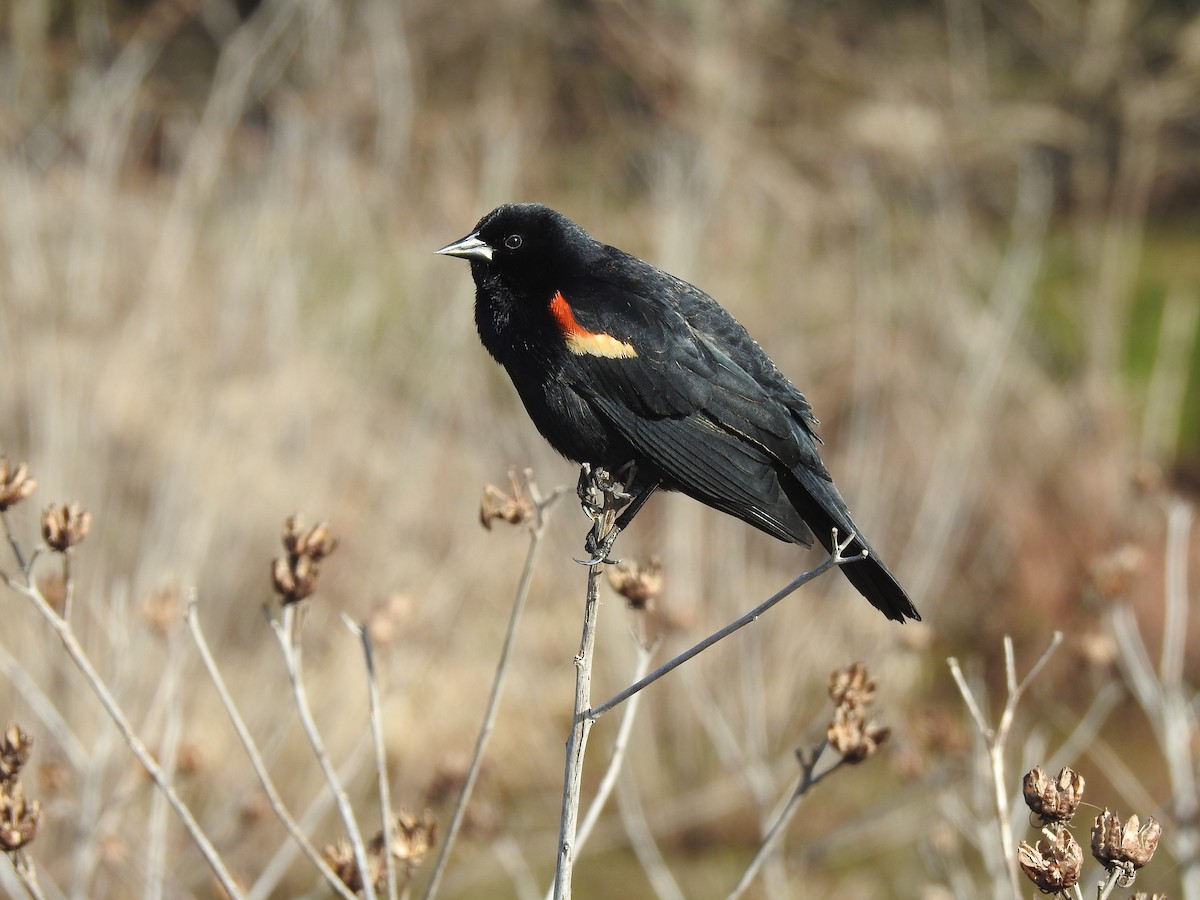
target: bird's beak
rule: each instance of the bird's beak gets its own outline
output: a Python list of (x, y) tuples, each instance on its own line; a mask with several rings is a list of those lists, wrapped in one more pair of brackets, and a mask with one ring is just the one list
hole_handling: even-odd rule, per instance
[(481, 260), (491, 262), (493, 255), (493, 248), (479, 237), (478, 231), (444, 247), (436, 251), (436, 254), (446, 255), (471, 260)]

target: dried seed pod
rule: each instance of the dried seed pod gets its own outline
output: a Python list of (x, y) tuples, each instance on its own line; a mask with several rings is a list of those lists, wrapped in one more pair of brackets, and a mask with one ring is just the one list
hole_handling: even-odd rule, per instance
[(499, 520), (516, 526), (532, 520), (534, 513), (534, 504), (514, 472), (510, 472), (511, 493), (506, 493), (492, 484), (485, 485), (480, 506), (480, 523), (490, 531), (493, 522)]
[(337, 548), (338, 542), (325, 522), (320, 522), (303, 536), (303, 547), (300, 553), (314, 562), (318, 562), (328, 556)]
[(1082, 798), (1085, 782), (1082, 776), (1069, 767), (1065, 767), (1061, 770), (1057, 779), (1051, 780), (1040, 767), (1036, 767), (1024, 776), (1023, 791), (1025, 802), (1032, 812), (1040, 818), (1042, 824), (1066, 821), (1072, 817)]
[(854, 707), (870, 705), (873, 701), (878, 682), (869, 678), (869, 673), (865, 664), (857, 662), (842, 669), (836, 670), (830, 675), (828, 690), (831, 699), (835, 705)]
[(329, 555), (337, 548), (338, 543), (325, 522), (306, 530), (298, 516), (291, 516), (285, 523), (281, 540), (287, 555), (273, 560), (271, 570), (273, 586), (285, 605), (298, 602), (308, 597), (315, 591), (319, 574), (319, 562)]
[(608, 581), (613, 590), (625, 598), (633, 609), (645, 609), (659, 599), (664, 587), (664, 579), (661, 561), (655, 557), (644, 567), (633, 561), (624, 561), (608, 570)]
[(30, 476), (27, 465), (22, 462), (13, 469), (7, 457), (0, 456), (0, 512), (3, 512), (30, 496), (37, 487), (37, 479)]
[(43, 538), (48, 546), (56, 552), (64, 552), (81, 542), (89, 533), (92, 520), (91, 514), (75, 503), (49, 506), (43, 512), (41, 526)]
[(291, 516), (286, 520), (282, 535), (282, 543), (289, 555), (309, 558), (318, 563), (336, 549), (338, 542), (332, 535), (327, 523), (321, 522), (312, 528), (306, 530), (301, 519), (297, 516)]
[(1022, 841), (1018, 849), (1018, 863), (1029, 879), (1044, 893), (1059, 893), (1075, 885), (1079, 880), (1083, 859), (1083, 849), (1065, 827), (1059, 827), (1054, 841), (1038, 841), (1036, 847)]
[(31, 736), (25, 732), (16, 723), (10, 723), (4, 733), (3, 738), (0, 742), (0, 781), (7, 781), (15, 777), (24, 764), (28, 761), (31, 751), (33, 741)]
[(351, 843), (344, 837), (338, 839), (335, 843), (327, 845), (322, 849), (322, 855), (326, 862), (337, 876), (351, 891), (358, 892), (362, 890), (364, 883), (354, 853)]
[[(437, 824), (431, 811), (426, 809), (420, 818), (403, 809), (394, 816), (392, 830), (391, 855), (403, 865), (399, 870), (406, 883), (436, 842)], [(323, 856), (338, 877), (347, 887), (356, 892), (363, 890), (364, 881), (350, 842), (344, 837), (323, 848)], [(378, 889), (382, 887), (385, 876), (384, 838), (381, 831), (373, 837), (366, 848), (366, 861), (370, 882)]]
[(843, 758), (847, 763), (858, 763), (874, 755), (890, 735), (890, 728), (873, 721), (867, 722), (864, 708), (840, 705), (835, 710), (833, 719), (827, 729), (827, 738), (830, 744)]
[(437, 823), (431, 810), (426, 809), (420, 817), (402, 808), (395, 816), (391, 850), (394, 857), (411, 869), (419, 866), (431, 849), (436, 845), (437, 835)]
[(1135, 813), (1123, 824), (1116, 814), (1106, 809), (1096, 819), (1091, 835), (1092, 856), (1108, 870), (1118, 867), (1129, 869), (1139, 869), (1149, 862), (1157, 848), (1161, 835), (1161, 825), (1151, 816), (1143, 826)]
[(24, 796), (22, 786), (18, 780), (14, 779), (0, 784), (0, 851), (11, 852), (18, 850), (35, 838), (37, 830), (41, 807), (38, 801), (28, 801)]

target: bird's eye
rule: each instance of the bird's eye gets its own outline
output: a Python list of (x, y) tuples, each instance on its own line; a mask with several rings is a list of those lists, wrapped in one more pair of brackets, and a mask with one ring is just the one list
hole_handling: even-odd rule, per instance
[(522, 246), (523, 240), (520, 234), (512, 234), (505, 238), (504, 243), (505, 247), (510, 250), (517, 250)]

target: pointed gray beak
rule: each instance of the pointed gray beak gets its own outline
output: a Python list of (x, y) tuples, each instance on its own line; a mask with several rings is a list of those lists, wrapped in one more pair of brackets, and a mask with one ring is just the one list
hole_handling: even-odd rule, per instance
[(436, 251), (434, 253), (472, 260), (481, 260), (491, 262), (493, 255), (493, 248), (480, 238), (476, 232)]

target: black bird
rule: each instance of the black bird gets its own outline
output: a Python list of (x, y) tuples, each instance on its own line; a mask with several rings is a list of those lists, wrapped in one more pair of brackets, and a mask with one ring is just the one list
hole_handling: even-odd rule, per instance
[(569, 459), (619, 472), (632, 464), (634, 498), (624, 518), (629, 518), (656, 489), (675, 490), (740, 519), (781, 540), (811, 547), (814, 536), (832, 553), (832, 531), (836, 526), (840, 539), (856, 534), (845, 556), (868, 551), (867, 558), (840, 567), (852, 585), (889, 619), (921, 618), (907, 594), (861, 535), (818, 453), (817, 420), (807, 399), (778, 369), (740, 323), (703, 291), (629, 254), (599, 242), (562, 214), (539, 204), (507, 204), (486, 215), (471, 234), (436, 252), (469, 260), (476, 287), (475, 321), (484, 346), (509, 374), (533, 422), (552, 446)]

